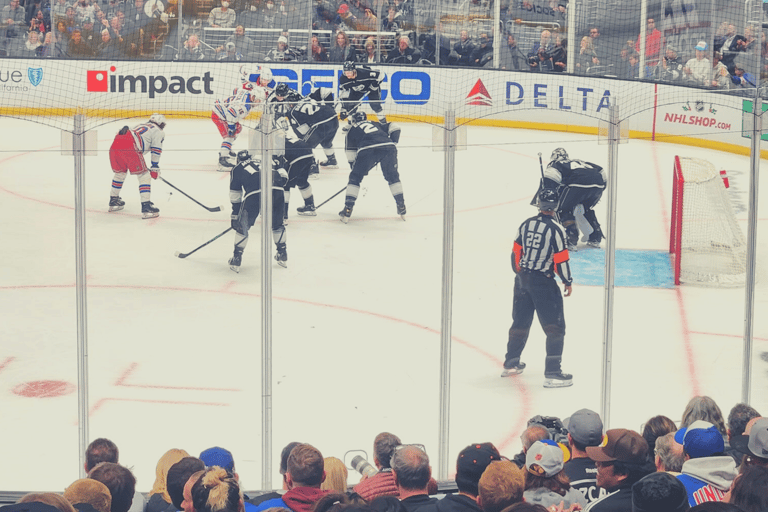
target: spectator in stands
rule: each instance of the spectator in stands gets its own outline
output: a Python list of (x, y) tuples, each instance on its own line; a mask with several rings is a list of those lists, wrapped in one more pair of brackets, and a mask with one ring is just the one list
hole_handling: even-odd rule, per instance
[[(649, 448), (654, 447), (657, 438), (670, 433), (675, 433), (678, 429), (674, 421), (667, 417), (662, 415), (658, 415), (649, 419), (643, 426), (642, 435), (648, 444)], [(653, 463), (654, 459), (653, 454), (649, 450), (648, 461)]]
[(75, 509), (81, 512), (110, 512), (111, 504), (111, 495), (109, 489), (102, 483), (90, 478), (76, 480), (65, 489), (63, 496), (66, 500), (70, 502)]
[(25, 10), (19, 4), (19, 0), (10, 0), (9, 4), (2, 8), (2, 19), (6, 29), (5, 39), (12, 39), (22, 37), (25, 33), (26, 21)]
[(328, 53), (325, 48), (320, 42), (317, 36), (313, 34), (311, 41), (309, 55), (308, 60), (315, 62), (329, 62), (329, 57)]
[[(660, 52), (663, 44), (661, 32), (655, 27), (655, 18), (648, 18), (647, 20), (645, 40), (645, 53), (646, 65), (650, 67), (656, 66), (658, 63)], [(641, 49), (640, 45), (641, 41), (641, 37), (639, 34), (634, 48), (637, 53), (641, 53)]]
[[(717, 33), (715, 39), (714, 50), (719, 51), (722, 56), (721, 60), (728, 70), (730, 74), (734, 74), (736, 56), (740, 53), (744, 51), (746, 39), (741, 35), (737, 35), (735, 24), (727, 24), (725, 27), (725, 33), (721, 35)], [(718, 31), (722, 30), (722, 26)]]
[(631, 510), (632, 485), (648, 473), (644, 468), (646, 461), (648, 447), (647, 443), (639, 433), (625, 429), (611, 429), (606, 432), (606, 440), (604, 445), (596, 447), (586, 447), (587, 454), (594, 461), (597, 468), (596, 482), (599, 488), (606, 490), (607, 495), (590, 504), (588, 512), (610, 512), (624, 510)]
[[(421, 35), (419, 39), (422, 53), (422, 58), (434, 64), (437, 64), (437, 41), (439, 32), (439, 65), (448, 65), (451, 51), (450, 40), (445, 34), (445, 30), (441, 22), (436, 28), (428, 33)], [(432, 20), (428, 19), (425, 23), (429, 26), (433, 26)]]
[(680, 481), (673, 476), (665, 473), (651, 473), (632, 485), (632, 512), (684, 512), (690, 508), (688, 502), (686, 490)]
[(87, 17), (94, 17), (94, 7), (89, 0), (76, 0), (73, 4), (75, 11), (75, 17), (77, 25), (81, 25), (83, 20)]
[(675, 433), (671, 432), (655, 439), (654, 448), (655, 457), (654, 462), (657, 472), (667, 472), (677, 474), (681, 472), (685, 457), (682, 445), (675, 441)]
[(170, 449), (161, 456), (156, 466), (156, 477), (149, 495), (149, 499), (147, 502), (145, 512), (175, 512), (177, 509), (172, 505), (172, 501), (167, 489), (167, 478), (169, 469), (177, 462), (190, 455), (185, 450), (179, 449)]
[(44, 16), (43, 11), (38, 10), (35, 16), (30, 19), (28, 25), (28, 30), (33, 30), (39, 33), (45, 33), (48, 29)]
[(330, 62), (343, 62), (350, 61), (354, 62), (357, 61), (357, 57), (356, 50), (350, 44), (347, 34), (343, 31), (339, 30), (336, 36), (336, 41), (334, 45), (331, 49), (329, 58)]
[(63, 20), (66, 16), (66, 10), (69, 5), (66, 0), (56, 0), (51, 7), (51, 23), (54, 24), (60, 20)]
[(61, 43), (58, 43), (55, 38), (54, 32), (51, 31), (46, 33), (44, 41), (37, 51), (38, 56), (44, 58), (65, 58), (66, 56), (61, 46)]
[(68, 6), (66, 12), (64, 21), (67, 28), (70, 34), (72, 29), (78, 26), (78, 21), (76, 18), (76, 14), (75, 10), (72, 6)]
[(288, 491), (278, 500), (271, 500), (263, 502), (256, 507), (256, 512), (265, 510), (272, 507), (278, 507), (288, 509), (294, 512), (310, 512), (315, 502), (329, 492), (320, 488), (326, 476), (322, 454), (314, 447), (308, 444), (298, 444), (289, 453), (285, 480)]
[(197, 34), (193, 34), (185, 41), (179, 56), (179, 59), (184, 61), (189, 60), (203, 60), (206, 58), (203, 46), (200, 42)]
[(131, 507), (135, 492), (136, 479), (130, 470), (119, 464), (111, 462), (99, 462), (88, 474), (88, 478), (102, 482), (109, 490), (112, 498), (110, 512), (127, 512)]
[[(100, 463), (103, 462), (119, 463), (119, 450), (115, 443), (108, 439), (104, 438), (97, 438), (88, 445), (85, 454), (85, 461), (84, 468), (87, 474)], [(132, 501), (131, 512), (144, 512), (146, 501), (143, 494), (139, 492), (135, 492)]]
[(61, 41), (64, 44), (66, 44), (70, 38), (70, 34), (66, 26), (65, 21), (58, 21), (55, 28), (54, 32), (57, 41)]
[(593, 26), (594, 27), (590, 27), (588, 34), (592, 42), (591, 46), (594, 53), (597, 60), (592, 62), (596, 65), (608, 66), (608, 60), (606, 56), (606, 51), (599, 42), (600, 32), (598, 28)]
[(580, 43), (580, 50), (575, 63), (575, 72), (578, 74), (586, 74), (587, 70), (594, 65), (597, 65), (598, 61), (592, 45), (592, 38), (588, 36), (583, 36)]
[(375, 38), (371, 36), (366, 39), (364, 47), (364, 53), (359, 56), (359, 62), (366, 64), (378, 63), (379, 59), (377, 55)]
[[(25, 20), (27, 23), (37, 16), (38, 12), (43, 13), (41, 20), (47, 17), (46, 24), (46, 31), (50, 25), (50, 20), (49, 16), (51, 11), (51, 4), (49, 0), (27, 0), (25, 3)], [(3, 1), (3, 6), (6, 4)]]
[[(207, 470), (199, 470), (189, 476), (183, 488), (182, 494), (181, 511), (184, 512), (195, 512), (194, 498), (192, 494), (192, 491), (194, 487), (200, 480)], [(243, 509), (245, 506), (243, 502)]]
[(373, 32), (377, 31), (379, 24), (378, 19), (372, 9), (368, 7), (365, 7), (363, 17), (358, 21), (358, 25), (357, 29), (362, 31), (366, 31)]
[(711, 75), (710, 87), (718, 89), (729, 89), (731, 81), (731, 76), (726, 66), (721, 61), (721, 54), (717, 51), (713, 51), (713, 67)]
[(288, 45), (288, 39), (284, 36), (279, 36), (277, 42), (277, 46), (269, 51), (265, 57), (265, 61), (291, 61), (296, 60), (298, 56), (297, 53), (290, 49)]
[(548, 431), (544, 426), (537, 424), (532, 424), (524, 430), (520, 437), (522, 445), (522, 451), (516, 455), (512, 460), (521, 468), (525, 468), (526, 453), (529, 448), (537, 441), (549, 439), (550, 435)]
[(669, 83), (676, 83), (681, 81), (683, 74), (683, 65), (675, 47), (671, 45), (668, 45), (665, 52), (665, 57), (657, 64), (655, 75), (657, 80)]
[(520, 58), (522, 54), (518, 47), (517, 41), (514, 34), (507, 34), (507, 43), (501, 53), (501, 65), (499, 69), (521, 71)]
[(29, 31), (27, 39), (23, 48), (21, 52), (18, 56), (26, 58), (34, 58), (38, 56), (38, 49), (43, 45), (40, 41), (40, 34), (36, 31), (32, 30)]
[(30, 493), (23, 496), (18, 502), (19, 504), (30, 503), (42, 503), (53, 507), (60, 512), (75, 512), (75, 510), (71, 504), (61, 495), (54, 493)]
[(398, 496), (398, 491), (393, 472), (390, 464), (392, 456), (396, 448), (402, 444), (400, 439), (396, 435), (386, 432), (382, 432), (375, 437), (373, 445), (373, 462), (378, 470), (377, 474), (371, 477), (364, 476), (359, 484), (354, 487), (354, 491), (365, 500), (369, 502), (374, 499), (381, 496)]
[(724, 454), (724, 440), (718, 428), (710, 422), (702, 420), (696, 420), (688, 426), (680, 429), (675, 435), (675, 441), (683, 445), (685, 461), (682, 467), (681, 474), (677, 476), (683, 483), (688, 491), (689, 502), (692, 507), (704, 501), (721, 501), (730, 487), (736, 475), (735, 463), (732, 457)]
[(470, 66), (470, 58), (475, 48), (475, 44), (471, 40), (467, 30), (462, 30), (460, 33), (460, 40), (454, 45), (453, 49), (458, 56), (456, 63), (459, 66)]
[(83, 20), (83, 25), (81, 31), (82, 38), (91, 48), (94, 53), (98, 44), (100, 41), (100, 36), (94, 28), (94, 23), (92, 18), (87, 18)]
[(705, 56), (709, 46), (705, 41), (699, 41), (695, 47), (695, 58), (688, 60), (683, 69), (686, 81), (692, 85), (703, 86), (707, 86), (712, 67), (710, 61)]
[(401, 27), (403, 18), (401, 13), (397, 9), (394, 5), (390, 5), (387, 16), (382, 19), (382, 31), (389, 32), (397, 32)]
[[(744, 403), (738, 403), (731, 408), (727, 420), (727, 434), (730, 447), (733, 448), (732, 439), (745, 433), (747, 423), (752, 419), (761, 417), (759, 412), (749, 405)], [(742, 452), (733, 449), (725, 451), (735, 458), (737, 465), (741, 462)]]
[(236, 478), (221, 467), (215, 466), (204, 471), (200, 477), (195, 479), (191, 489), (192, 504), (194, 512), (241, 512), (243, 508), (243, 500), (239, 485)]
[(596, 469), (594, 461), (590, 459), (586, 451), (587, 446), (599, 446), (603, 440), (603, 424), (599, 414), (588, 409), (580, 409), (572, 414), (567, 420), (568, 440), (569, 449), (571, 456), (564, 464), (564, 473), (568, 476), (571, 486), (580, 491), (588, 503), (595, 501), (603, 495), (597, 488), (596, 479)]
[(82, 39), (82, 35), (80, 29), (74, 29), (71, 38), (68, 43), (67, 53), (71, 58), (80, 59), (86, 59), (94, 56), (93, 49)]
[(320, 488), (331, 492), (345, 494), (347, 490), (348, 471), (342, 460), (335, 457), (326, 457), (324, 460), (324, 469), (326, 474), (326, 478), (321, 484)]
[(567, 475), (563, 470), (565, 454), (562, 446), (551, 440), (542, 440), (533, 444), (526, 454), (526, 467), (524, 500), (529, 503), (538, 504), (547, 507), (555, 506), (563, 502), (563, 508), (569, 508), (576, 504), (583, 510), (587, 505), (586, 499), (580, 491), (572, 487)]
[(738, 507), (745, 512), (762, 512), (768, 509), (768, 479), (768, 466), (757, 465), (750, 465), (740, 474), (734, 483), (728, 499), (729, 503)]
[(398, 38), (398, 47), (389, 54), (386, 61), (387, 63), (404, 64), (417, 64), (421, 57), (421, 52), (417, 49), (411, 47), (410, 38), (407, 36), (402, 36)]
[(262, 14), (260, 7), (260, 0), (252, 0), (246, 4), (244, 10), (241, 11), (237, 17), (237, 23), (246, 28), (258, 28), (259, 20)]
[(629, 57), (629, 68), (627, 76), (627, 79), (636, 79), (641, 77), (640, 72), (639, 64), (640, 58), (639, 54), (635, 52), (632, 52)]
[(109, 30), (105, 28), (101, 31), (101, 41), (96, 48), (96, 55), (99, 60), (109, 60), (121, 58), (123, 54), (121, 47), (111, 38)]
[(487, 33), (484, 32), (480, 34), (478, 41), (479, 43), (474, 49), (469, 60), (469, 65), (475, 67), (485, 67), (490, 62), (492, 62), (493, 56), (493, 47), (492, 42)]
[(733, 448), (742, 456), (738, 462), (740, 462), (740, 471), (751, 465), (757, 465), (768, 466), (768, 418), (756, 418), (749, 434), (743, 434), (731, 437)]
[(524, 472), (513, 463), (507, 460), (491, 462), (482, 475), (478, 483), (478, 493), (477, 502), (484, 512), (500, 512), (513, 504), (522, 502), (525, 485), (525, 479)]
[(492, 443), (487, 442), (469, 445), (460, 452), (457, 459), (455, 480), (458, 490), (458, 494), (448, 494), (438, 502), (437, 507), (438, 512), (483, 512), (477, 502), (479, 480), (485, 470), (492, 461), (501, 461), (501, 456), (496, 448)]
[(167, 475), (166, 483), (167, 491), (175, 510), (182, 510), (182, 504), (184, 500), (184, 489), (193, 474), (205, 470), (205, 463), (197, 457), (184, 457), (169, 468)]
[(285, 446), (281, 452), (281, 460), (280, 462), (279, 471), (282, 476), (282, 488), (281, 492), (276, 492), (266, 493), (249, 500), (250, 503), (257, 505), (263, 510), (272, 507), (281, 507), (282, 503), (282, 496), (288, 489), (288, 484), (286, 478), (288, 459), (293, 448), (304, 443), (296, 442), (290, 442)]
[(267, 0), (264, 9), (262, 13), (261, 20), (259, 24), (259, 28), (263, 28), (272, 29), (278, 28), (277, 22), (277, 18), (278, 14), (275, 8), (275, 4), (273, 0)]
[(540, 40), (535, 43), (528, 54), (528, 63), (531, 72), (551, 72), (553, 69), (552, 57), (553, 45), (551, 41), (551, 32), (548, 30), (543, 30), (540, 36)]
[(229, 8), (229, 2), (226, 0), (222, 0), (220, 7), (213, 8), (210, 13), (208, 19), (208, 26), (215, 28), (234, 28), (236, 23), (236, 14), (234, 10)]
[(724, 441), (727, 441), (727, 429), (725, 423), (725, 419), (720, 408), (714, 400), (708, 396), (696, 396), (689, 401), (684, 410), (681, 421), (680, 428), (684, 428), (690, 426), (695, 420), (703, 420), (714, 425), (723, 437)]
[(224, 43), (215, 50), (217, 54), (225, 50), (228, 44), (232, 43), (235, 52), (241, 55), (244, 60), (251, 60), (256, 50), (256, 46), (254, 41), (250, 37), (245, 34), (245, 28), (241, 25), (237, 25), (235, 28), (235, 33), (227, 38)]
[(359, 18), (352, 12), (348, 3), (342, 3), (339, 7), (337, 13), (338, 13), (339, 25), (341, 29), (348, 30), (358, 30), (358, 24)]
[(436, 504), (437, 499), (429, 496), (428, 488), (431, 477), (431, 467), (429, 463), (429, 457), (421, 445), (400, 445), (395, 451), (391, 459), (391, 464), (400, 499), (407, 512), (415, 512), (422, 507)]
[(735, 89), (747, 89), (756, 87), (757, 81), (754, 75), (746, 71), (743, 63), (738, 61), (734, 62), (734, 71), (731, 77), (731, 81)]
[(561, 34), (557, 34), (555, 38), (555, 44), (552, 55), (553, 71), (556, 72), (565, 72), (567, 65), (567, 41)]

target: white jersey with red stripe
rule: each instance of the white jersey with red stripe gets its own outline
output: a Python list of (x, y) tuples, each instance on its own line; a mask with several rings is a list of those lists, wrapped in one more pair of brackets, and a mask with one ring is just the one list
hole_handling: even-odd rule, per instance
[(162, 145), (165, 137), (164, 132), (157, 124), (147, 122), (133, 127), (130, 131), (133, 137), (136, 148), (143, 154), (151, 152), (151, 162), (158, 163), (162, 152)]
[(232, 96), (225, 99), (217, 99), (214, 104), (213, 112), (228, 124), (235, 124), (240, 122), (249, 114), (251, 109), (266, 98), (263, 88), (257, 87), (250, 88), (245, 85), (234, 89)]

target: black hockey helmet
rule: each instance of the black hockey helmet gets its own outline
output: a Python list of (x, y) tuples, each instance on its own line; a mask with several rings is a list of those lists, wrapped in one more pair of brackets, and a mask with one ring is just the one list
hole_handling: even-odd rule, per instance
[(367, 121), (367, 114), (364, 112), (359, 110), (355, 112), (350, 116), (350, 122), (355, 126), (363, 122)]
[(343, 64), (343, 70), (344, 72), (351, 71), (356, 71), (356, 67), (354, 62), (352, 61), (345, 61)]
[(286, 82), (281, 82), (276, 85), (274, 92), (275, 96), (285, 98), (290, 94), (291, 89)]
[(242, 163), (251, 160), (251, 156), (248, 150), (242, 150), (237, 153), (237, 159), (238, 163)]
[(539, 193), (537, 197), (537, 201), (536, 205), (540, 211), (556, 211), (559, 201), (558, 193), (556, 189), (544, 188)]

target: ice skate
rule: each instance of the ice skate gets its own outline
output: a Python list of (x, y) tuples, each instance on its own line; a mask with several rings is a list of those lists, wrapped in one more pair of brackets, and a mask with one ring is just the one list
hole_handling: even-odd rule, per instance
[(336, 169), (338, 168), (338, 164), (336, 159), (335, 154), (334, 154), (330, 156), (324, 161), (319, 163), (319, 166), (324, 168), (325, 169)]
[(234, 158), (238, 155), (236, 153), (230, 150), (229, 155), (230, 158)]
[(351, 216), (353, 206), (345, 206), (343, 210), (339, 212), (340, 219), (343, 223), (347, 224), (349, 221), (349, 219)]
[(119, 211), (124, 209), (125, 202), (118, 196), (111, 196), (109, 203), (109, 212)]
[(281, 267), (287, 268), (287, 251), (285, 243), (278, 243), (277, 246), (277, 252), (274, 258)]
[(316, 208), (313, 201), (311, 199), (305, 203), (305, 206), (297, 208), (298, 214), (304, 216), (316, 216)]
[(159, 209), (154, 206), (151, 201), (141, 202), (142, 206), (142, 219), (154, 218), (159, 216)]
[(526, 364), (521, 362), (519, 360), (515, 361), (509, 361), (505, 362), (503, 371), (500, 377), (506, 377), (523, 373), (526, 366)]
[(239, 273), (240, 268), (242, 260), (243, 249), (237, 248), (234, 251), (233, 257), (229, 259), (228, 263), (229, 263), (231, 270), (237, 273)]
[(566, 374), (561, 371), (554, 373), (545, 373), (544, 388), (551, 388), (568, 387), (573, 385), (572, 376), (571, 374)]
[(601, 242), (600, 240), (596, 241), (588, 240), (586, 244), (588, 247), (593, 248), (600, 248)]
[(589, 237), (587, 241), (587, 246), (593, 248), (599, 248), (601, 244), (601, 240), (605, 237), (602, 232), (599, 228), (594, 231)]
[(401, 220), (405, 220), (406, 211), (406, 207), (404, 202), (405, 201), (401, 200), (397, 202), (397, 214), (403, 219)]
[(218, 171), (221, 172), (230, 172), (234, 166), (227, 158), (228, 157), (220, 156), (218, 164)]

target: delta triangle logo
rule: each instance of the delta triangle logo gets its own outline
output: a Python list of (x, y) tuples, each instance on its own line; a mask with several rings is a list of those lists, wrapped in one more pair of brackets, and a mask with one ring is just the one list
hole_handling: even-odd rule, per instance
[(488, 106), (492, 106), (492, 99), (483, 83), (479, 78), (466, 98), (466, 104), (469, 105)]

